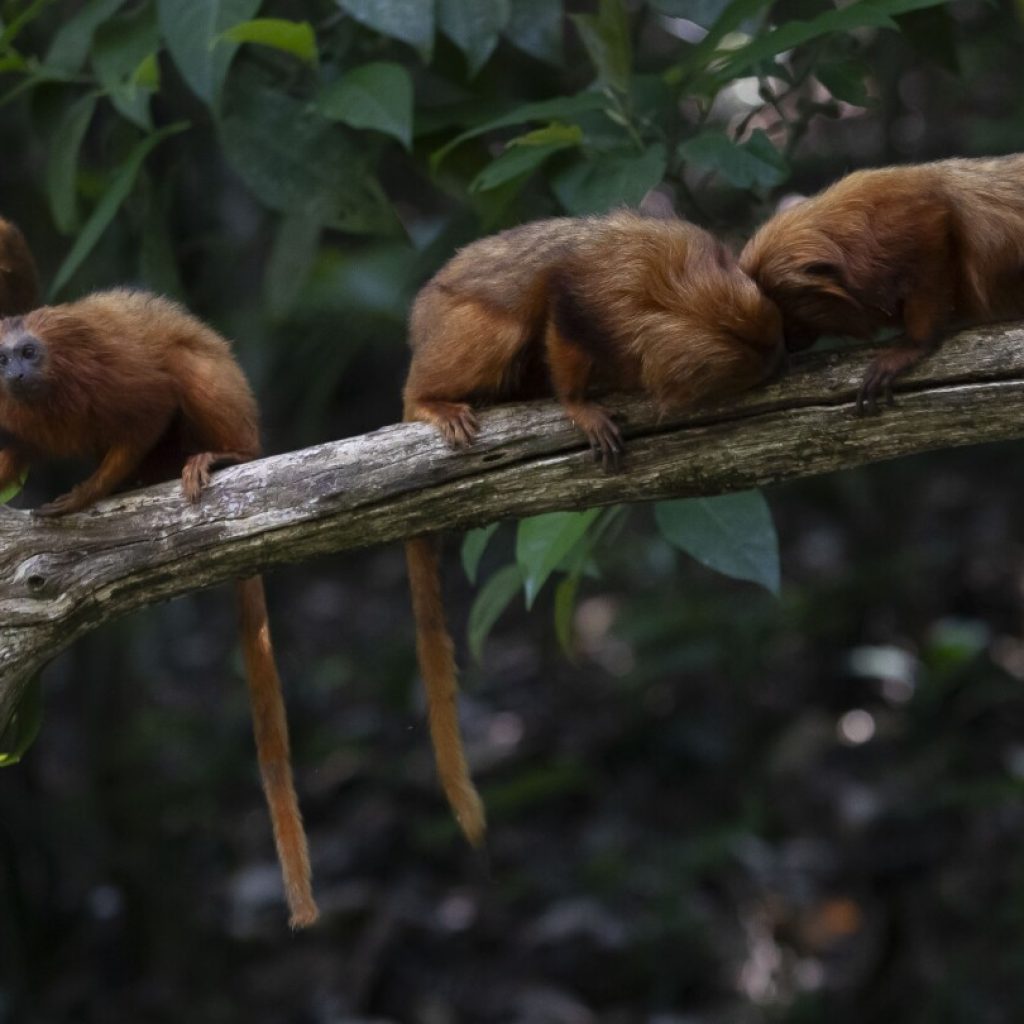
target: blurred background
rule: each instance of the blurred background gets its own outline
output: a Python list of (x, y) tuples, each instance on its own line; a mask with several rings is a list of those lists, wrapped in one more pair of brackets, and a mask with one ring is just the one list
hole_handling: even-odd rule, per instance
[[(291, 936), (256, 768), (230, 592), (211, 590), (106, 626), (61, 655), (44, 674), (42, 730), (20, 763), (0, 769), (0, 1023), (234, 1021), (262, 1024), (804, 1024), (864, 1021), (983, 1024), (1024, 1020), (1024, 478), (1019, 444), (943, 452), (769, 489), (783, 580), (778, 594), (706, 569), (671, 545), (646, 507), (618, 514), (579, 572), (557, 574), (527, 613), (518, 582), (482, 611), (477, 595), (514, 563), (514, 523), (490, 536), (473, 586), (460, 566), (458, 537), (448, 538), (445, 588), (464, 672), (463, 724), (491, 822), (486, 864), (460, 840), (434, 781), (400, 548), (372, 549), (274, 571), (267, 581), (323, 922)], [(275, 452), (367, 431), (398, 419), (410, 296), (460, 243), (526, 219), (636, 204), (652, 190), (681, 214), (739, 242), (786, 198), (812, 192), (854, 167), (1024, 149), (1024, 7), (1006, 2), (764, 0), (492, 0), (222, 0), (41, 0), (0, 3), (0, 211), (24, 227), (55, 301), (130, 281), (177, 295), (231, 338), (264, 403), (266, 448)], [(80, 466), (39, 469), (14, 504), (27, 508), (82, 473)], [(470, 611), (479, 661), (466, 647)]]

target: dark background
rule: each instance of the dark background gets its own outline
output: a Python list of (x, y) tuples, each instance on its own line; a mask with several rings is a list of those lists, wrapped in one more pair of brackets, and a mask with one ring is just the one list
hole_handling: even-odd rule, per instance
[[(257, 777), (230, 592), (205, 592), (109, 625), (62, 654), (45, 673), (45, 715), (39, 739), (20, 764), (0, 771), (0, 1023), (176, 1021), (320, 1024), (739, 1024), (867, 1021), (985, 1024), (1024, 1018), (1024, 494), (1019, 444), (943, 452), (769, 489), (784, 570), (781, 599), (703, 569), (659, 538), (648, 509), (636, 509), (618, 541), (598, 551), (600, 578), (584, 580), (574, 620), (575, 659), (558, 649), (548, 591), (528, 614), (518, 599), (497, 624), (477, 665), (464, 650), (464, 730), (491, 820), (486, 864), (458, 836), (434, 782), (400, 549), (371, 549), (272, 572), (267, 582), (323, 921), (305, 934), (288, 933), (272, 842)], [(416, 79), (416, 142), (411, 152), (377, 132), (338, 127), (355, 158), (368, 161), (405, 231), (379, 238), (326, 225), (308, 263), (273, 271), (283, 220), (298, 213), (273, 207), (230, 167), (216, 124), (162, 50), (154, 124), (187, 117), (193, 126), (156, 150), (94, 252), (58, 298), (129, 279), (169, 286), (232, 338), (261, 395), (270, 452), (363, 432), (397, 419), (405, 356), (402, 324), (412, 290), (462, 239), (560, 209), (549, 164), (499, 200), (466, 188), (509, 131), (475, 141), (435, 179), (428, 157), (458, 132), (525, 101), (576, 92), (595, 77), (573, 22), (563, 21), (565, 59), (544, 63), (503, 37), (476, 78), (456, 45), (441, 36), (429, 61), (330, 4), (265, 4), (261, 13), (312, 21), (325, 75), (374, 58), (401, 62)], [(662, 187), (682, 212), (739, 239), (786, 194), (810, 192), (856, 166), (1020, 150), (1024, 141), (1024, 39), (1019, 6), (966, 0), (900, 17), (899, 30), (842, 32), (790, 54), (791, 68), (837, 55), (859, 59), (872, 103), (810, 111), (806, 102), (835, 102), (809, 77), (778, 110), (758, 114), (790, 166), (787, 181), (744, 189), (685, 166), (668, 169)], [(89, 84), (41, 84), (0, 107), (0, 210), (22, 223), (50, 281), (74, 240), (57, 232), (45, 187), (61, 110)], [(83, 212), (93, 208), (138, 130), (104, 107), (86, 133), (75, 181)], [(626, 5), (636, 73), (658, 74), (689, 51), (660, 19), (687, 4)], [(314, 88), (283, 54), (245, 47), (231, 69), (299, 98)], [(40, 54), (79, 3), (45, 8), (15, 41), (20, 54)], [(446, 592), (460, 650), (472, 594), (449, 539)], [(17, 504), (32, 505), (74, 474), (63, 466), (36, 473)], [(781, 2), (760, 13), (776, 26), (826, 10), (828, 4)], [(504, 525), (484, 558), (483, 577), (512, 558), (513, 528)], [(709, 122), (735, 133), (741, 119), (723, 86)], [(692, 135), (700, 112), (682, 95), (665, 124)], [(722, 5), (692, 3), (691, 19), (705, 25)], [(272, 288), (294, 287), (292, 300), (269, 309)]]

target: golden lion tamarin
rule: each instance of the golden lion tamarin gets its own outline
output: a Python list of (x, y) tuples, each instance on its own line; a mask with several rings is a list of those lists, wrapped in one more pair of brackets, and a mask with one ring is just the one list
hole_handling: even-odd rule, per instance
[(882, 350), (868, 369), (858, 396), (858, 411), (876, 407), (879, 391), (891, 402), (892, 381), (931, 352), (950, 327), (991, 322), (1024, 314), (1024, 154), (994, 158), (944, 160), (927, 164), (857, 171), (821, 193), (779, 213), (762, 226), (741, 252), (740, 265), (781, 308), (789, 350), (805, 349), (822, 333), (867, 337), (884, 327), (898, 327), (905, 333), (905, 344)]
[[(225, 340), (174, 302), (145, 292), (120, 289), (97, 293), (70, 304), (45, 307), (0, 322), (0, 489), (10, 483), (37, 457), (92, 456), (100, 461), (95, 473), (68, 493), (34, 511), (39, 516), (72, 513), (129, 484), (169, 479), (180, 474), (186, 499), (197, 502), (215, 464), (252, 460), (260, 455), (257, 406), (247, 381)], [(240, 630), (262, 780), (270, 810), (293, 928), (309, 925), (316, 920), (306, 839), (292, 779), (286, 717), (271, 641), (262, 580), (257, 576), (236, 583), (240, 612)]]
[[(605, 216), (539, 221), (477, 241), (458, 252), (419, 292), (409, 317), (412, 359), (404, 391), (404, 419), (432, 422), (452, 447), (471, 445), (478, 429), (471, 404), (555, 395), (606, 467), (614, 466), (623, 450), (619, 430), (592, 394), (614, 390), (649, 393), (665, 409), (685, 407), (745, 390), (765, 380), (779, 367), (784, 353), (779, 313), (711, 234), (684, 222), (620, 211)], [(437, 550), (431, 537), (411, 539), (406, 546), (420, 666), (427, 692), (429, 721), (441, 784), (461, 827), (472, 844), (481, 842), (485, 828), (483, 806), (468, 774), (458, 724), (456, 667), (441, 598)]]

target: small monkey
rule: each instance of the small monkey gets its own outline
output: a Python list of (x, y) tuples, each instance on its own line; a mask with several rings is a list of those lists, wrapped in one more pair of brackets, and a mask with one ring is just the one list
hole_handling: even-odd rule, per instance
[[(184, 495), (191, 502), (198, 501), (215, 465), (248, 461), (261, 455), (257, 406), (247, 381), (224, 338), (172, 301), (141, 291), (118, 289), (93, 294), (70, 304), (45, 307), (0, 322), (0, 489), (14, 481), (35, 458), (85, 456), (99, 460), (97, 471), (69, 492), (34, 511), (37, 516), (57, 516), (83, 510), (101, 498), (137, 481), (150, 482), (181, 476)], [(271, 642), (262, 579), (257, 576), (236, 582), (240, 614), (240, 629), (262, 780), (271, 815), (293, 928), (311, 925), (319, 915), (311, 891), (307, 843), (292, 779), (286, 716)]]
[[(418, 293), (410, 315), (411, 363), (404, 391), (404, 419), (431, 422), (452, 447), (470, 446), (478, 430), (472, 404), (556, 396), (606, 469), (615, 467), (623, 450), (620, 431), (593, 394), (612, 390), (647, 393), (666, 409), (687, 407), (740, 392), (761, 383), (780, 368), (784, 353), (780, 314), (711, 235), (689, 223), (619, 211), (604, 216), (553, 219), (520, 226), (462, 248)], [(433, 538), (420, 536), (406, 543), (419, 661), (427, 692), (429, 724), (442, 787), (466, 837), (477, 846), (485, 831), (484, 811), (465, 762), (456, 709), (457, 673), (440, 590), (438, 555)]]
[(903, 330), (905, 343), (882, 350), (868, 369), (858, 394), (857, 411), (875, 410), (880, 392), (892, 403), (892, 381), (928, 355), (952, 327), (990, 322), (1024, 315), (1024, 154), (994, 158), (944, 160), (926, 164), (857, 171), (813, 197), (779, 213), (760, 228), (740, 254), (740, 265), (782, 310), (787, 346), (792, 352), (811, 346), (819, 335), (827, 333), (865, 338), (888, 326)]

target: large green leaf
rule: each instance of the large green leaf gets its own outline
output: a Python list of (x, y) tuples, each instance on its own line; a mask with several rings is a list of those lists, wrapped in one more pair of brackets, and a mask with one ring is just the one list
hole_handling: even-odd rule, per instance
[[(433, 48), (435, 25), (434, 0), (336, 0), (339, 6), (359, 22), (382, 34), (402, 41), (414, 47), (425, 59), (429, 59)], [(485, 7), (491, 0), (472, 0)]]
[(322, 223), (317, 219), (299, 215), (285, 216), (280, 223), (267, 266), (267, 298), (272, 315), (279, 320), (288, 313), (309, 275), (316, 257), (322, 231)]
[(51, 138), (47, 166), (47, 193), (54, 222), (62, 233), (69, 233), (77, 229), (79, 222), (77, 202), (77, 181), (78, 163), (81, 144), (94, 112), (99, 94), (92, 92), (80, 97), (66, 109)]
[(291, 54), (309, 65), (317, 65), (318, 55), (316, 38), (312, 25), (306, 21), (294, 21), (278, 18), (258, 18), (241, 22), (223, 32), (220, 39), (239, 44), (250, 43), (269, 47)]
[(521, 50), (547, 63), (557, 65), (563, 61), (563, 10), (560, 0), (509, 0), (510, 16), (504, 31), (505, 37)]
[(440, 29), (454, 42), (465, 55), (470, 75), (475, 75), (487, 61), (496, 47), (500, 33), (509, 20), (510, 12), (508, 0), (438, 0), (437, 14)]
[(662, 534), (673, 544), (710, 568), (735, 578), (755, 582), (777, 595), (780, 588), (780, 575), (778, 542), (770, 510), (759, 490), (710, 498), (699, 498), (660, 502), (655, 505), (655, 518)]
[(570, 122), (576, 117), (587, 112), (606, 109), (608, 105), (607, 98), (596, 92), (584, 92), (569, 96), (563, 96), (522, 105), (501, 116), (489, 120), (462, 133), (432, 155), (431, 164), (435, 169), (449, 152), (462, 143), (480, 135), (505, 127), (537, 121), (556, 121)]
[(117, 110), (127, 119), (147, 131), (152, 127), (148, 101), (158, 82), (154, 80), (157, 71), (153, 57), (159, 46), (160, 38), (155, 7), (147, 3), (107, 22), (97, 30), (92, 53), (92, 65), (100, 82)]
[(323, 117), (314, 107), (273, 88), (233, 80), (225, 98), (225, 113), (219, 124), (224, 153), (229, 164), (262, 202), (272, 209), (350, 231), (380, 233), (394, 229), (394, 214), (375, 179), (369, 174), (363, 161), (340, 128)]
[(520, 521), (517, 528), (516, 559), (523, 581), (527, 608), (531, 607), (537, 595), (550, 575), (582, 538), (601, 513), (601, 509), (594, 508), (579, 512), (554, 512), (528, 518)]
[(710, 26), (704, 39), (692, 49), (683, 61), (665, 73), (666, 82), (677, 84), (704, 70), (711, 59), (715, 57), (719, 46), (725, 36), (735, 31), (745, 22), (760, 14), (771, 5), (772, 0), (733, 0), (722, 8), (721, 12)]
[(864, 63), (854, 60), (817, 61), (814, 67), (814, 75), (836, 99), (858, 106), (867, 106), (870, 100), (866, 85), (866, 80), (870, 70)]
[(123, 7), (127, 0), (88, 0), (74, 16), (65, 20), (55, 34), (44, 59), (44, 65), (71, 73), (79, 71), (83, 66), (91, 48), (94, 32)]
[(185, 122), (179, 122), (168, 126), (146, 137), (136, 145), (125, 162), (117, 172), (82, 229), (71, 250), (59, 268), (50, 289), (50, 298), (56, 296), (93, 249), (131, 191), (143, 162), (152, 149), (167, 137), (185, 130), (189, 125)]
[(552, 186), (558, 199), (566, 210), (575, 215), (601, 214), (620, 205), (637, 206), (649, 190), (661, 182), (665, 174), (666, 160), (664, 148), (659, 142), (642, 153), (628, 152), (597, 153), (592, 158), (581, 160), (571, 165), (553, 179)]
[(225, 30), (254, 16), (260, 7), (260, 0), (158, 0), (159, 21), (162, 34), (176, 65), (190, 88), (211, 107), (217, 107), (229, 67), (237, 49), (236, 43), (217, 42)]
[(410, 74), (402, 65), (391, 62), (376, 62), (357, 67), (345, 73), (342, 78), (332, 83), (321, 92), (316, 101), (317, 107), (324, 116), (360, 129), (371, 129), (388, 134), (399, 140), (408, 149), (412, 148), (413, 90)]
[(488, 579), (487, 583), (478, 591), (470, 611), (467, 630), (470, 650), (476, 660), (480, 661), (484, 643), (494, 624), (519, 591), (522, 581), (518, 566), (513, 564), (505, 566)]
[(628, 18), (622, 0), (599, 0), (598, 14), (573, 14), (572, 19), (598, 75), (598, 82), (611, 86), (621, 92), (628, 92), (630, 75), (632, 68), (632, 50)]
[(482, 170), (470, 184), (470, 190), (475, 192), (489, 190), (534, 171), (554, 153), (579, 145), (583, 138), (582, 130), (576, 125), (553, 124), (510, 141), (503, 153)]
[(493, 523), (486, 526), (468, 531), (464, 537), (461, 548), (461, 555), (463, 567), (467, 577), (471, 583), (475, 584), (480, 561), (489, 541), (498, 528), (499, 523)]
[(746, 143), (738, 144), (719, 130), (709, 129), (681, 144), (678, 151), (680, 157), (687, 163), (715, 171), (732, 184), (740, 188), (749, 188), (753, 186), (773, 187), (788, 178), (789, 169), (784, 158), (775, 148), (763, 130), (757, 129)]

